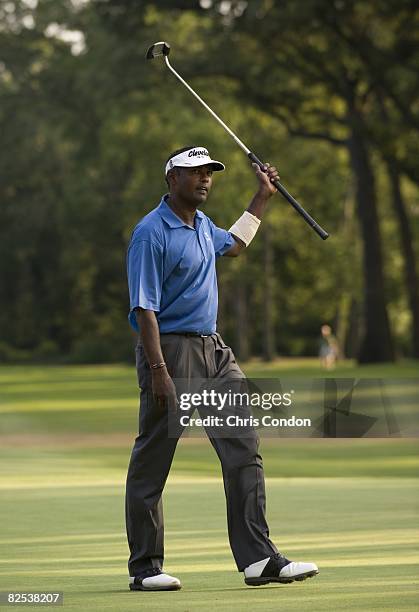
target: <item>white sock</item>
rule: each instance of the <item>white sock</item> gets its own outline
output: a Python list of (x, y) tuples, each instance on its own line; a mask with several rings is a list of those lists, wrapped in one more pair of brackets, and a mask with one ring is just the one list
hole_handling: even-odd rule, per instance
[(268, 557), (264, 559), (252, 564), (245, 568), (244, 572), (245, 572), (246, 577), (251, 578), (256, 577), (260, 577), (263, 571), (270, 559), (270, 557)]

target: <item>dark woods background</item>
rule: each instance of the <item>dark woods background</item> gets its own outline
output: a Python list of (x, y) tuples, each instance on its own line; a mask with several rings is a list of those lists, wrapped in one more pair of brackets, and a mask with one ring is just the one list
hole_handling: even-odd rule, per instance
[(401, 356), (419, 356), (419, 187), (419, 35), (417, 2), (405, 0), (366, 2), (359, 0), (218, 1), (42, 0), (0, 1), (0, 361), (112, 361), (132, 358), (132, 343), (127, 321), (128, 299), (125, 274), (125, 250), (134, 224), (157, 204), (165, 188), (163, 165), (169, 152), (188, 143), (207, 145), (213, 155), (227, 163), (227, 171), (217, 178), (206, 211), (220, 226), (229, 227), (248, 203), (256, 184), (244, 155), (159, 61), (145, 62), (145, 49), (156, 40), (168, 40), (172, 46), (171, 62), (258, 155), (279, 167), (283, 183), (331, 234), (323, 243), (282, 198), (274, 197), (258, 237), (242, 258), (219, 261), (220, 309), (218, 326), (239, 356), (317, 355), (320, 324), (331, 323), (346, 355), (364, 362), (389, 361)]

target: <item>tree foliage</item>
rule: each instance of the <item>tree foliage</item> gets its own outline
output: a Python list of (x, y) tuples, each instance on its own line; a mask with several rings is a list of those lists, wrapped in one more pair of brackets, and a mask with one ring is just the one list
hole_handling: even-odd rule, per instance
[(187, 143), (202, 143), (227, 164), (227, 171), (216, 180), (207, 213), (221, 226), (229, 227), (251, 198), (256, 183), (245, 156), (163, 66), (163, 62), (144, 62), (145, 49), (158, 39), (171, 41), (173, 64), (255, 152), (280, 168), (283, 183), (332, 234), (323, 244), (282, 198), (273, 198), (257, 239), (241, 258), (219, 261), (220, 299), (219, 327), (242, 357), (316, 354), (321, 323), (332, 323), (345, 353), (365, 361), (391, 360), (394, 355), (419, 355), (419, 296), (416, 258), (419, 227), (417, 133), (419, 129), (417, 5), (410, 1), (367, 3), (356, 0), (292, 2), (141, 2), (114, 0), (11, 0), (0, 5), (0, 126), (3, 146), (0, 167), (0, 359), (33, 359), (114, 360), (130, 358), (131, 342), (126, 318), (128, 301), (125, 272), (125, 249), (136, 221), (155, 206), (164, 192), (163, 162), (171, 151)]

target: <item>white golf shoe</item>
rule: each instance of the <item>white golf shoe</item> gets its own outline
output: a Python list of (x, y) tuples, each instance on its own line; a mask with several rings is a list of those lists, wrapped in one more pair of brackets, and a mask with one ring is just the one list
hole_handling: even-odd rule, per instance
[(182, 587), (179, 579), (162, 572), (159, 568), (153, 568), (144, 572), (139, 576), (129, 578), (129, 589), (135, 591), (155, 591), (178, 590)]
[(290, 583), (296, 581), (302, 581), (319, 573), (317, 565), (313, 563), (288, 561), (283, 555), (278, 553), (270, 557), (266, 558), (247, 567), (244, 571), (245, 579), (245, 583), (250, 586), (258, 586), (267, 584), (272, 582), (285, 583)]

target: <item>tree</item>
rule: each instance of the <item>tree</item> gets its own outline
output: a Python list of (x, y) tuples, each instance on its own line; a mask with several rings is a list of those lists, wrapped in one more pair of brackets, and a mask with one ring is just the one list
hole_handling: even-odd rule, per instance
[[(408, 88), (402, 86), (407, 80), (394, 69), (401, 46), (399, 34), (409, 21), (414, 22), (417, 10), (411, 2), (393, 3), (386, 9), (356, 1), (331, 4), (322, 0), (313, 0), (302, 8), (291, 1), (279, 4), (251, 2), (239, 13), (237, 3), (216, 3), (213, 10), (228, 13), (225, 29), (229, 36), (221, 37), (226, 57), (233, 58), (222, 70), (236, 76), (241, 85), (239, 95), (243, 98), (245, 94), (256, 105), (272, 115), (282, 119), (293, 136), (322, 139), (332, 144), (347, 147), (357, 184), (357, 208), (364, 245), (364, 280), (365, 332), (359, 355), (361, 361), (385, 361), (394, 358), (386, 305), (387, 299), (384, 280), (382, 248), (371, 152), (374, 144), (371, 134), (372, 127), (369, 119), (374, 103), (374, 91), (379, 86), (387, 91), (387, 95), (413, 126), (417, 124), (417, 116), (404, 101), (402, 93), (408, 91), (410, 99), (417, 90), (417, 79), (413, 78), (415, 56), (413, 52), (414, 29), (411, 25), (404, 46), (404, 58), (410, 58)], [(385, 27), (384, 45), (378, 35), (379, 27)], [(382, 54), (389, 63), (375, 61)], [(282, 37), (275, 36), (279, 28)], [(220, 48), (220, 37), (216, 44)]]

